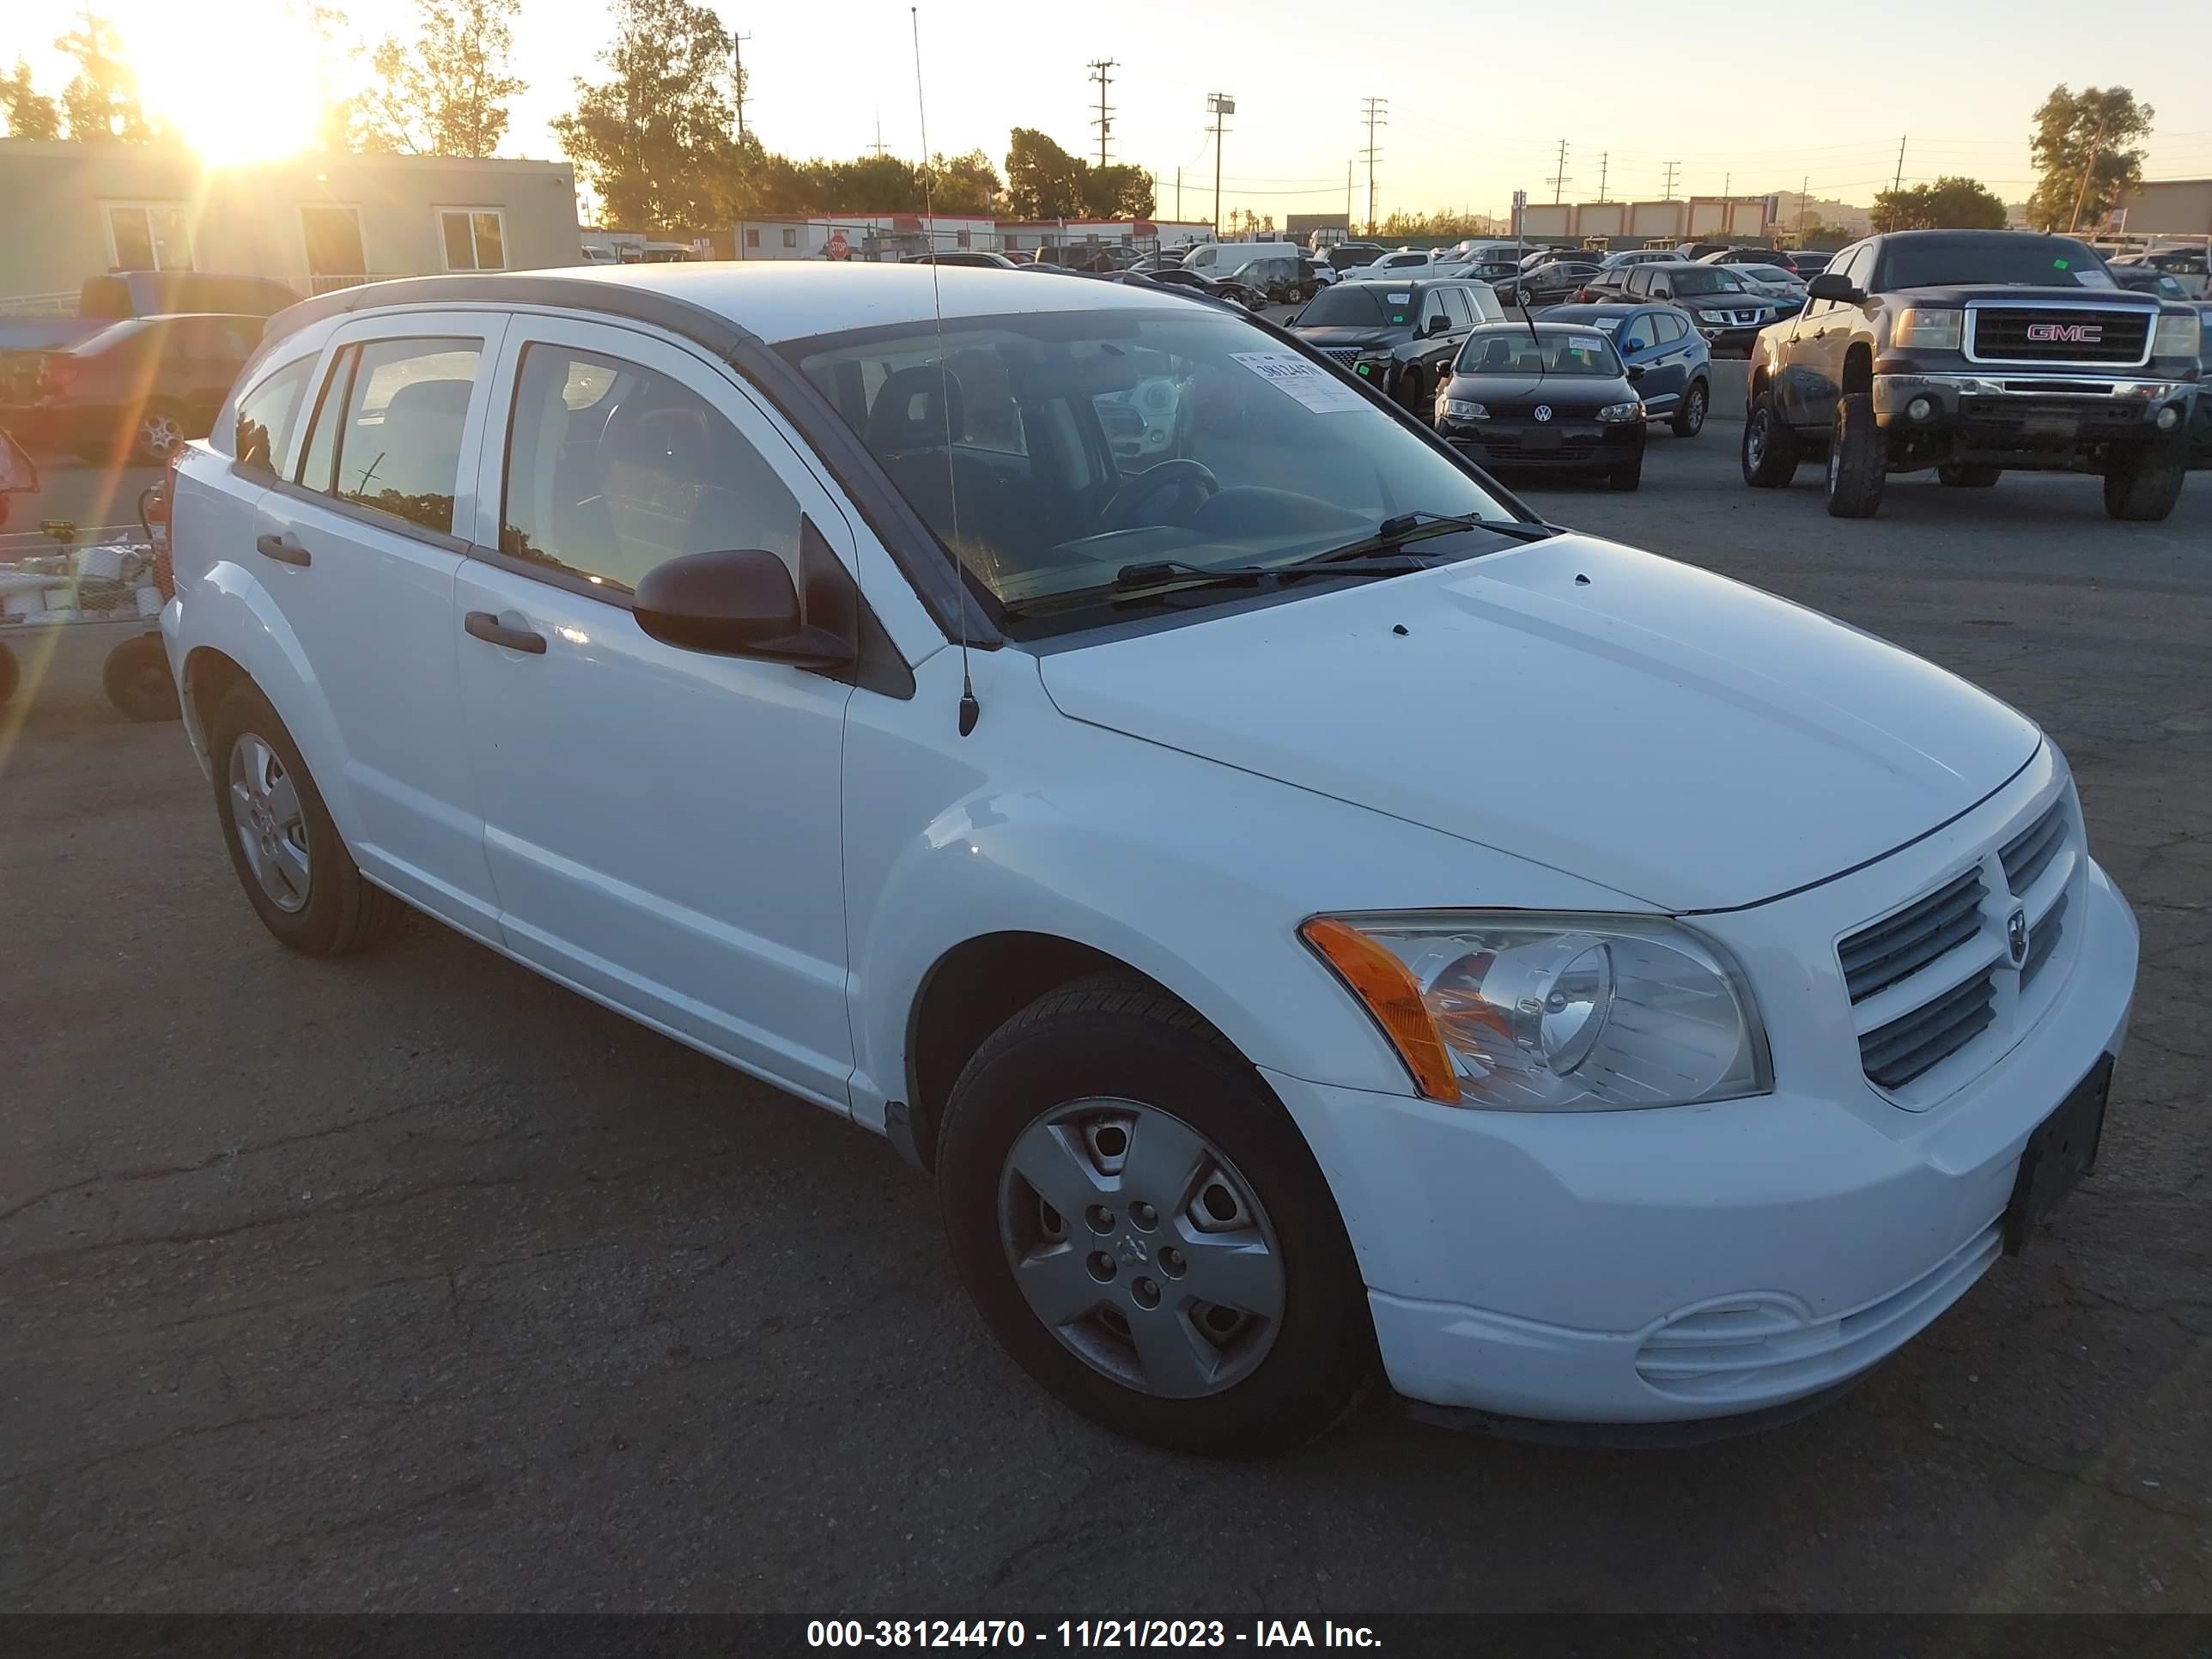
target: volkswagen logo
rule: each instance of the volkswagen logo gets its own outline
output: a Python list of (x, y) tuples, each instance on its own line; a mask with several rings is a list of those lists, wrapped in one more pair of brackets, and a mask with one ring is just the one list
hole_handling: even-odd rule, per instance
[(1553, 411), (1549, 404), (1538, 404), (1534, 410), (1534, 418), (1540, 422), (1548, 422), (1553, 417)]
[(1149, 1253), (1142, 1241), (1133, 1235), (1125, 1234), (1119, 1243), (1116, 1253), (1123, 1265), (1133, 1267), (1142, 1265), (1149, 1261)]
[(2017, 969), (2023, 963), (2029, 949), (2029, 932), (2027, 921), (2024, 909), (2017, 908), (2008, 916), (2006, 926), (2007, 947), (2011, 964)]

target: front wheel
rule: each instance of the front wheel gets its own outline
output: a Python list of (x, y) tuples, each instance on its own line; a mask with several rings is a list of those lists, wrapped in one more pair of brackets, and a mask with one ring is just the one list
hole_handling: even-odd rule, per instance
[(1059, 1400), (1113, 1431), (1180, 1450), (1230, 1456), (1287, 1449), (1328, 1431), (1352, 1408), (1376, 1369), (1364, 1285), (1331, 1192), (1298, 1131), (1254, 1069), (1188, 1007), (1134, 975), (1104, 975), (1045, 995), (1001, 1027), (971, 1059), (951, 1091), (938, 1161), (939, 1199), (956, 1267), (988, 1326), (1016, 1360)]
[(1408, 364), (1401, 370), (1398, 385), (1398, 401), (1410, 412), (1425, 417), (1433, 413), (1425, 402), (1425, 382), (1420, 366), (1417, 364)]
[(113, 706), (128, 719), (142, 722), (161, 722), (180, 718), (180, 704), (163, 643), (157, 636), (143, 635), (124, 641), (109, 653), (103, 668), (103, 688)]
[(1687, 388), (1672, 419), (1671, 427), (1675, 436), (1685, 438), (1695, 437), (1700, 433), (1705, 422), (1709, 405), (1709, 392), (1705, 381), (1695, 380)]
[(1640, 451), (1633, 459), (1615, 469), (1607, 475), (1608, 489), (1618, 492), (1635, 491), (1639, 488), (1644, 459)]
[(1742, 434), (1741, 472), (1747, 484), (1753, 488), (1780, 489), (1792, 482), (1801, 460), (1801, 444), (1796, 434), (1782, 418), (1769, 392), (1760, 392), (1747, 412)]
[(2170, 514), (2180, 495), (2185, 478), (2183, 459), (2178, 450), (2167, 445), (2140, 446), (2116, 453), (2109, 460), (2104, 479), (2104, 500), (2108, 516), (2117, 521), (2160, 522)]
[(1887, 471), (1884, 438), (1877, 424), (1870, 393), (1845, 394), (1838, 402), (1829, 447), (1826, 469), (1826, 511), (1832, 517), (1856, 519), (1875, 517), (1881, 503)]

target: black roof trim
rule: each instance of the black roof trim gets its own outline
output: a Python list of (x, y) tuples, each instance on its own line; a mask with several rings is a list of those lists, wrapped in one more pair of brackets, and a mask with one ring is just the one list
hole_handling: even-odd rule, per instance
[(299, 330), (335, 318), (402, 308), (471, 305), (558, 307), (644, 324), (690, 340), (733, 368), (799, 431), (860, 511), (948, 639), (960, 639), (963, 619), (969, 644), (993, 649), (1005, 638), (970, 594), (941, 546), (833, 406), (791, 363), (749, 330), (708, 307), (647, 287), (535, 272), (518, 274), (469, 274), (404, 278), (343, 289), (302, 302), (272, 317), (264, 332), (263, 353)]

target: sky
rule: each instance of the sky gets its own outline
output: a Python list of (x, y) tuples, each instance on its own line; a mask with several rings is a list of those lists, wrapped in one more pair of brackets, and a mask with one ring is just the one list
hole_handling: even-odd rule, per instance
[[(1159, 213), (1188, 219), (1211, 218), (1215, 161), (1206, 94), (1226, 91), (1237, 101), (1222, 149), (1223, 206), (1274, 216), (1344, 209), (1347, 165), (1366, 145), (1362, 100), (1388, 100), (1375, 175), (1378, 210), (1451, 207), (1502, 213), (1516, 187), (1541, 200), (1658, 198), (1674, 161), (1674, 195), (1790, 190), (1865, 204), (1897, 174), (1900, 139), (1906, 183), (1963, 172), (2016, 202), (2033, 187), (2027, 140), (2031, 113), (2053, 85), (2127, 84), (2160, 112), (2145, 169), (2149, 178), (2212, 175), (2212, 111), (2203, 70), (2212, 59), (2212, 8), (2163, 4), (2090, 10), (2074, 0), (1962, 0), (1960, 4), (1767, 12), (1722, 9), (1726, 25), (1610, 0), (1563, 6), (1473, 8), (1464, 0), (1403, 0), (1375, 14), (1342, 0), (1278, 0), (1263, 9), (1130, 0), (1096, 8), (1036, 3), (1036, 0), (928, 0), (919, 11), (931, 148), (951, 154), (980, 147), (1001, 164), (1012, 126), (1034, 126), (1096, 159), (1094, 58), (1113, 58), (1111, 160), (1139, 162), (1157, 175)], [(724, 25), (747, 34), (748, 124), (769, 147), (797, 155), (853, 156), (881, 138), (895, 155), (921, 151), (908, 7), (871, 0), (763, 4), (718, 0)], [(175, 0), (106, 0), (127, 41), (149, 41), (172, 96), (236, 114), (239, 42), (263, 41), (271, 80), (302, 83), (280, 27), (252, 25), (283, 0), (224, 0), (222, 31)], [(514, 70), (526, 79), (503, 154), (558, 156), (547, 122), (565, 109), (611, 31), (606, 7), (592, 0), (522, 0)], [(26, 51), (42, 84), (57, 90), (64, 64), (46, 45), (68, 25), (72, 0), (11, 0), (0, 27), (0, 64)], [(361, 35), (411, 28), (411, 0), (340, 0)], [(1352, 207), (1366, 217), (1364, 161), (1358, 166)]]

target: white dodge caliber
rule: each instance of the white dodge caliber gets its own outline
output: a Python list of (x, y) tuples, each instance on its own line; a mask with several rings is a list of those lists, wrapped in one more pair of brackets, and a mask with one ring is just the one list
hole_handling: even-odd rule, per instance
[(957, 1270), (996, 1338), (1061, 1401), (1127, 1434), (1213, 1453), (1291, 1444), (1337, 1422), (1375, 1378), (1439, 1416), (1609, 1425), (1752, 1425), (1808, 1407), (1899, 1348), (2025, 1239), (2094, 1159), (2136, 967), (2131, 913), (2089, 853), (2064, 760), (2019, 713), (1881, 641), (1708, 573), (1543, 524), (1424, 429), (1285, 334), (1220, 307), (1148, 286), (946, 267), (669, 266), (390, 282), (285, 312), (174, 484), (175, 595), (161, 621), (228, 850), (247, 898), (279, 941), (309, 957), (356, 949), (404, 902), (591, 999), (880, 1133), (933, 1176)]

